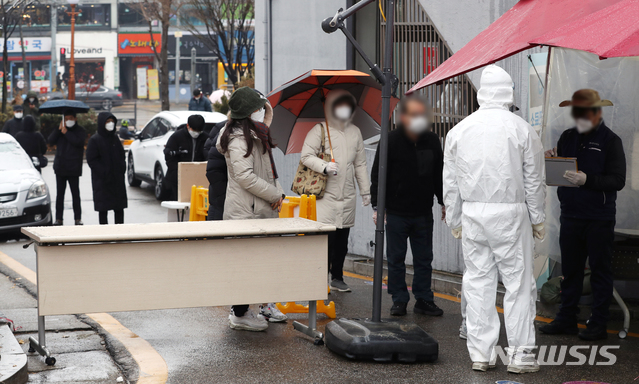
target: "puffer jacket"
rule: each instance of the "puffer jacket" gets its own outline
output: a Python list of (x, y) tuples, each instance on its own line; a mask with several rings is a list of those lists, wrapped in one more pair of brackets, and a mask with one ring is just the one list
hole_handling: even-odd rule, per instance
[[(322, 199), (317, 200), (317, 220), (322, 223), (334, 225), (338, 228), (345, 228), (352, 227), (355, 221), (356, 201), (356, 180), (361, 196), (370, 195), (370, 183), (367, 169), (364, 145), (360, 129), (349, 121), (341, 122), (332, 114), (334, 101), (349, 92), (342, 90), (334, 90), (328, 93), (325, 104), (325, 112), (328, 121), (333, 151), (338, 168), (337, 176), (329, 171), (325, 193)], [(317, 172), (323, 173), (328, 163), (316, 156), (321, 150), (321, 125), (318, 124), (307, 134), (301, 154), (301, 160), (304, 165)], [(325, 152), (330, 153), (328, 134), (325, 138)]]
[[(270, 204), (277, 202), (282, 196), (284, 192), (278, 181), (274, 177), (268, 152), (264, 152), (262, 143), (257, 136), (253, 135), (253, 148), (251, 153), (248, 157), (244, 157), (247, 150), (247, 143), (241, 130), (236, 127), (225, 126), (220, 131), (216, 145), (219, 152), (225, 156), (228, 172), (228, 183), (225, 202), (223, 220), (231, 220), (277, 218), (278, 212), (272, 209)], [(227, 152), (221, 148), (220, 140), (226, 129), (232, 129)]]

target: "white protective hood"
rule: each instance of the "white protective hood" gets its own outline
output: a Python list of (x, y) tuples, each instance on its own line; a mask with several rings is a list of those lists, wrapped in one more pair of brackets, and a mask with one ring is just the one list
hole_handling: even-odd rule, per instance
[(481, 109), (490, 108), (499, 108), (508, 109), (514, 102), (514, 84), (510, 75), (504, 70), (496, 65), (488, 65), (481, 75), (480, 88), (477, 97)]

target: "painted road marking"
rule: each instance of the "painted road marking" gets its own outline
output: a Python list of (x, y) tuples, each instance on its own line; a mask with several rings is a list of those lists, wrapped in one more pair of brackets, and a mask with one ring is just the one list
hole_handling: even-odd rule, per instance
[[(344, 270), (343, 275), (349, 277), (367, 281), (373, 281), (373, 278), (345, 271)], [(462, 301), (460, 299), (454, 296), (445, 294), (438, 293), (434, 293), (434, 296), (440, 298), (451, 301), (460, 303)], [(549, 323), (553, 321), (553, 319), (545, 317), (540, 316), (536, 316), (535, 320), (546, 323)], [(639, 334), (637, 333), (630, 332), (626, 335), (629, 336), (639, 338)], [(503, 313), (504, 311), (502, 307), (496, 306), (498, 313)], [(612, 330), (606, 330), (610, 334), (616, 334), (620, 331)], [(587, 327), (582, 324), (578, 324), (578, 327), (584, 329)]]
[[(158, 352), (146, 341), (125, 327), (109, 314), (105, 313), (86, 314), (96, 322), (108, 333), (117, 339), (126, 348), (138, 365), (139, 369), (139, 375), (138, 384), (164, 384), (168, 379), (168, 368), (166, 362)], [(14, 259), (0, 251), (0, 262), (33, 284), (37, 286), (37, 274), (33, 271)]]

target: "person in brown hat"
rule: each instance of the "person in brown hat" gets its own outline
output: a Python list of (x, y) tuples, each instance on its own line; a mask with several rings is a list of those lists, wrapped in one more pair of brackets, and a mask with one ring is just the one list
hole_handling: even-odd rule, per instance
[[(554, 321), (541, 327), (540, 331), (547, 334), (578, 334), (582, 340), (598, 340), (607, 338), (606, 324), (609, 318), (609, 310), (613, 289), (613, 278), (611, 270), (611, 258), (615, 224), (617, 192), (624, 188), (626, 177), (626, 161), (621, 139), (603, 121), (601, 107), (614, 105), (611, 101), (601, 99), (597, 91), (590, 89), (583, 89), (574, 93), (572, 99), (561, 102), (560, 107), (572, 107), (571, 114), (575, 121), (575, 126), (563, 132), (555, 148), (546, 152), (547, 157), (557, 156), (577, 158), (578, 172), (568, 172), (563, 176), (575, 187), (557, 187), (561, 210), (560, 242), (562, 273), (561, 307)], [(585, 263), (588, 258), (591, 271), (591, 281), (593, 294), (592, 313), (586, 330), (579, 332), (577, 326), (578, 304), (582, 293)]]

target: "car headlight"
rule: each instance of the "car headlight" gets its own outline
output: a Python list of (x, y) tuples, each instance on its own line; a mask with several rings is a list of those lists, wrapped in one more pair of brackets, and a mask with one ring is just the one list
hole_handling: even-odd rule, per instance
[(47, 194), (47, 186), (45, 182), (41, 180), (39, 180), (32, 184), (30, 188), (27, 196), (27, 200), (44, 196)]

